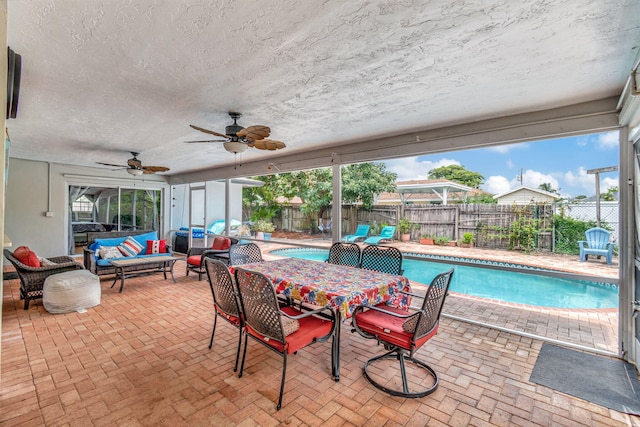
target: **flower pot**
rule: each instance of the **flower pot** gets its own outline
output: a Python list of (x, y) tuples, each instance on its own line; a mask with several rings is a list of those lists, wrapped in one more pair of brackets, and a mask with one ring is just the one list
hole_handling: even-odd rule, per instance
[(458, 246), (464, 248), (472, 248), (474, 247), (474, 243), (473, 242), (471, 243), (458, 243)]
[(446, 246), (455, 246), (453, 247), (457, 246), (457, 242), (455, 241), (451, 241), (447, 243)]
[(434, 239), (432, 238), (420, 238), (419, 243), (425, 245), (434, 245)]
[(410, 241), (410, 235), (409, 233), (403, 234), (405, 233), (401, 234), (401, 240), (402, 242), (406, 242)]
[(255, 234), (255, 238), (258, 240), (264, 240), (264, 232), (260, 231), (256, 231)]
[(264, 235), (264, 240), (270, 240), (271, 238), (272, 233), (263, 232), (265, 233), (263, 233)]

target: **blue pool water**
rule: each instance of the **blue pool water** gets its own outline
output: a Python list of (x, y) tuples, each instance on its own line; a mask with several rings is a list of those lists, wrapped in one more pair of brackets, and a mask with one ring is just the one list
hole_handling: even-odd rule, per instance
[[(479, 297), (529, 305), (562, 308), (616, 308), (618, 304), (618, 285), (551, 277), (463, 265), (455, 265), (455, 270), (450, 287), (450, 291)], [(405, 259), (403, 261), (404, 275), (411, 280), (429, 285), (434, 276), (451, 268), (452, 264), (435, 262), (430, 260)], [(328, 250), (316, 249), (281, 249), (270, 252), (275, 255), (323, 261), (328, 257)]]

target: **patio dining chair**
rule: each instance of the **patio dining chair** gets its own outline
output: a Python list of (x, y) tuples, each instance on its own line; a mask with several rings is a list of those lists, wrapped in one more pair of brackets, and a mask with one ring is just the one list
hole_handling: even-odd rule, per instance
[(328, 257), (326, 261), (328, 263), (340, 265), (346, 265), (356, 267), (358, 267), (360, 262), (360, 247), (354, 243), (346, 243), (336, 242), (330, 248)]
[(391, 247), (373, 245), (369, 245), (362, 250), (360, 265), (361, 268), (371, 270), (398, 275), (402, 275), (404, 271), (402, 268), (403, 257), (401, 252), (397, 248)]
[[(237, 268), (235, 274), (238, 287), (241, 305), (245, 318), (245, 332), (244, 349), (240, 368), (239, 377), (242, 377), (247, 350), (248, 337), (250, 337), (283, 357), (283, 365), (280, 389), (276, 410), (281, 409), (286, 374), (287, 356), (315, 342), (323, 342), (332, 337), (331, 356), (332, 376), (336, 377), (334, 358), (335, 316), (332, 310), (325, 308), (309, 311), (302, 311), (291, 306), (280, 307), (273, 284), (267, 277), (260, 273)], [(325, 317), (318, 317), (321, 313)]]
[(230, 265), (233, 266), (244, 264), (254, 263), (259, 262), (263, 262), (262, 254), (260, 248), (257, 244), (253, 243), (247, 243), (245, 244), (239, 244), (231, 246), (229, 253), (229, 257)]
[(230, 247), (238, 243), (238, 240), (234, 238), (220, 237), (215, 237), (211, 248), (201, 247), (190, 247), (187, 252), (186, 273), (187, 277), (189, 275), (189, 271), (193, 271), (197, 273), (199, 282), (202, 278), (202, 276), (205, 272), (205, 267), (204, 260), (207, 258), (214, 258), (229, 263), (229, 251)]
[[(368, 381), (377, 388), (391, 395), (412, 398), (424, 397), (434, 392), (437, 388), (439, 383), (437, 374), (429, 365), (415, 357), (416, 351), (438, 332), (439, 320), (454, 270), (452, 269), (435, 277), (423, 297), (412, 294), (408, 295), (424, 300), (419, 311), (400, 309), (383, 303), (375, 306), (361, 305), (355, 309), (352, 319), (353, 330), (368, 339), (373, 339), (383, 344), (387, 352), (369, 359), (364, 366), (363, 372)], [(395, 360), (399, 362), (400, 381), (398, 381), (396, 368), (390, 375), (391, 365), (385, 359)], [(407, 373), (407, 365), (410, 365), (410, 382)], [(422, 379), (420, 372), (426, 373), (426, 377)]]
[(213, 298), (214, 308), (214, 321), (213, 328), (209, 345), (209, 349), (212, 348), (217, 322), (217, 318), (221, 317), (239, 330), (239, 335), (234, 368), (234, 372), (237, 371), (244, 326), (235, 282), (226, 264), (221, 261), (209, 258), (205, 258), (204, 263)]

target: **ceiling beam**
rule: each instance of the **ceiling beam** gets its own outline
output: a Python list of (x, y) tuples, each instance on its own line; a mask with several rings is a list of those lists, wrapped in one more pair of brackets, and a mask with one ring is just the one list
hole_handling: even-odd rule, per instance
[(618, 98), (612, 97), (595, 101), (547, 110), (509, 116), (434, 129), (428, 129), (391, 136), (329, 146), (321, 149), (293, 153), (282, 156), (248, 162), (237, 168), (230, 166), (214, 168), (170, 176), (169, 181), (171, 185), (209, 181), (229, 177), (256, 176), (271, 173), (267, 168), (275, 159), (281, 172), (331, 166), (336, 163), (345, 164), (374, 161), (468, 149), (601, 132), (618, 128)]

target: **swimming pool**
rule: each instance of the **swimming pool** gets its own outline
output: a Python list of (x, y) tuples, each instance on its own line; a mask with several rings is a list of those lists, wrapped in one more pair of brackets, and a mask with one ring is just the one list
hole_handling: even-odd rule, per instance
[[(452, 292), (508, 302), (538, 306), (561, 308), (618, 308), (618, 286), (614, 284), (559, 278), (472, 266), (456, 265), (450, 288)], [(403, 261), (404, 275), (411, 280), (422, 283), (429, 284), (434, 276), (451, 268), (451, 264), (426, 260), (405, 259)], [(328, 250), (303, 248), (279, 249), (270, 252), (275, 255), (323, 261), (328, 257)]]

